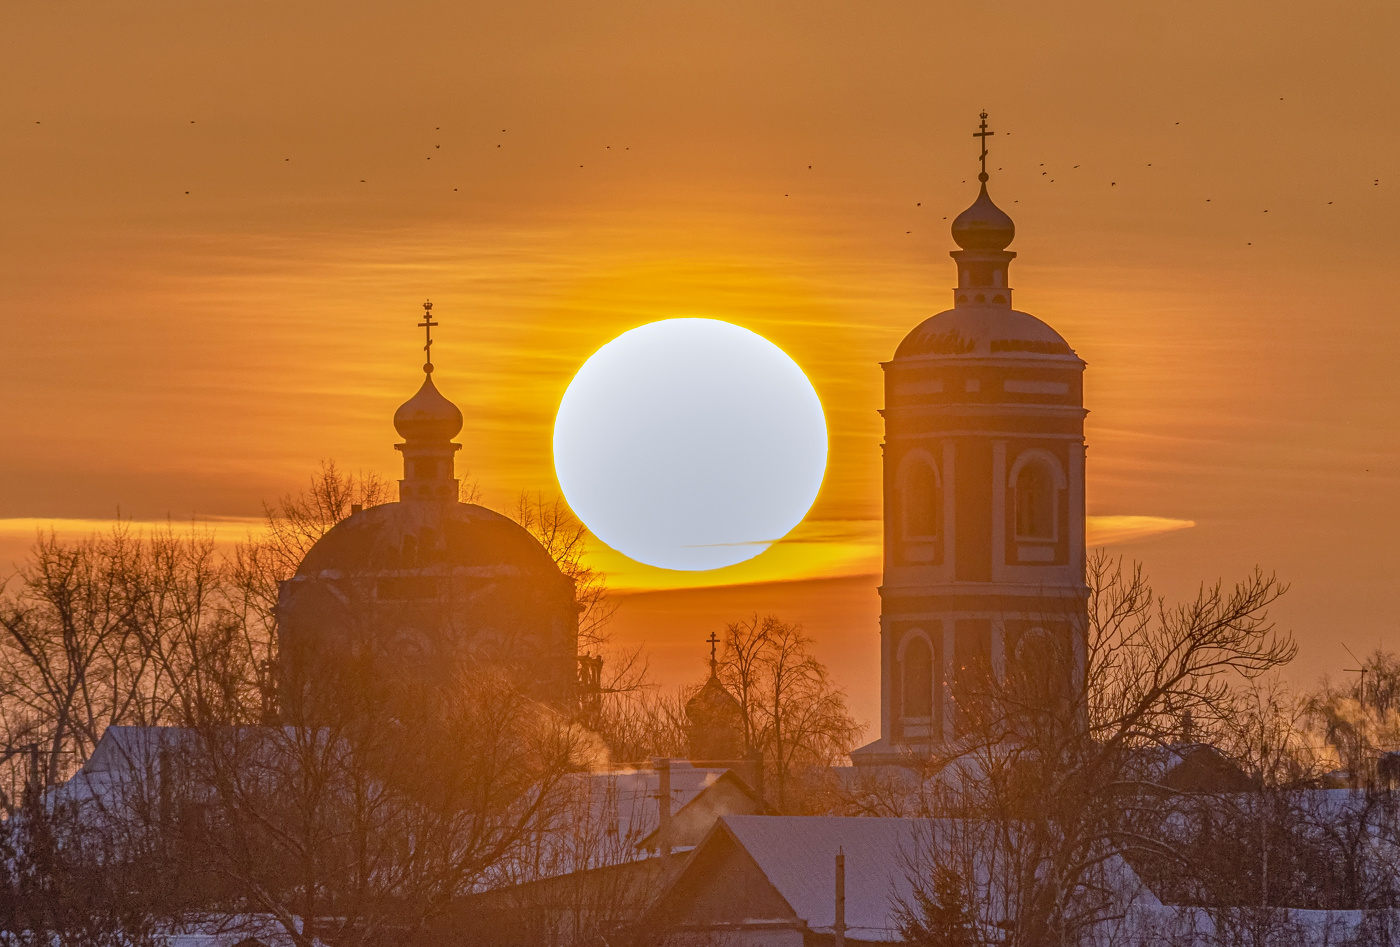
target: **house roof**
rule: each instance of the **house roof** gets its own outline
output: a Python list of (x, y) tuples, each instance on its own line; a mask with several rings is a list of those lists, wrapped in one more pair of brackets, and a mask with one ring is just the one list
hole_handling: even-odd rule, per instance
[[(654, 770), (623, 770), (573, 774), (565, 780), (565, 790), (585, 802), (590, 819), (622, 838), (639, 843), (659, 826), (660, 774)], [(680, 760), (671, 760), (671, 807), (673, 813), (690, 803), (706, 789), (720, 780), (727, 770), (720, 768), (698, 768)]]
[[(549, 825), (537, 833), (517, 857), (509, 858), (495, 869), (493, 883), (515, 884), (646, 858), (645, 843), (659, 827), (659, 799), (660, 775), (656, 770), (630, 769), (573, 774), (560, 781), (550, 802), (555, 813)], [(673, 815), (687, 806), (724, 779), (727, 769), (694, 767), (684, 760), (671, 760), (671, 803)]]
[[(847, 934), (853, 940), (883, 942), (900, 941), (900, 905), (913, 902), (913, 879), (937, 852), (966, 845), (981, 823), (942, 819), (821, 816), (723, 816), (688, 864), (701, 865), (700, 853), (723, 836), (741, 847), (806, 928), (821, 932), (831, 931), (835, 923), (835, 857), (839, 851), (845, 856)], [(1114, 856), (1104, 866), (1123, 901), (1150, 911), (1162, 907), (1123, 859)], [(671, 891), (684, 890), (688, 868), (673, 884)], [(973, 867), (983, 885), (988, 883), (985, 864)]]
[(834, 899), (834, 859), (839, 850), (845, 854), (846, 878), (846, 921), (850, 934), (864, 940), (895, 940), (900, 936), (896, 913), (900, 898), (907, 898), (913, 894), (905, 864), (918, 848), (920, 831), (928, 829), (927, 819), (776, 816), (724, 816), (716, 830), (727, 831), (747, 853), (790, 907), (811, 928), (829, 930), (835, 922)]

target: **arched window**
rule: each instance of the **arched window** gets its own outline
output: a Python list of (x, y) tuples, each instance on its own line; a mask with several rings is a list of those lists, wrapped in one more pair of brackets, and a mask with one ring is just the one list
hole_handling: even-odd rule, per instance
[(913, 459), (904, 478), (902, 493), (904, 536), (908, 539), (928, 540), (937, 538), (940, 534), (942, 505), (942, 498), (937, 474), (931, 465), (921, 459)]
[(905, 647), (903, 658), (903, 715), (908, 718), (929, 718), (933, 716), (934, 687), (933, 655), (927, 640), (920, 635), (909, 638)]
[(1024, 465), (1015, 479), (1015, 517), (1016, 535), (1018, 539), (1051, 540), (1056, 539), (1056, 488), (1050, 472), (1042, 462), (1031, 462)]
[(1026, 709), (1041, 712), (1061, 711), (1071, 692), (1073, 660), (1067, 634), (1064, 629), (1049, 629), (1034, 627), (1023, 632), (1016, 638), (1011, 651), (1008, 670), (1011, 678), (1012, 689), (1025, 704)]

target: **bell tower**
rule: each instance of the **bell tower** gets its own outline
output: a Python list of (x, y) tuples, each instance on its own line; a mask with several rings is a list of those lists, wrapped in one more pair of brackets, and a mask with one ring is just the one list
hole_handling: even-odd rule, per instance
[(1085, 544), (1083, 362), (1055, 330), (1030, 314), (1013, 309), (1008, 275), (1015, 224), (989, 197), (986, 168), (987, 114), (975, 136), (982, 142), (979, 195), (952, 224), (957, 279), (952, 308), (922, 322), (901, 342), (892, 360), (885, 363), (884, 524), (884, 577), (881, 589), (881, 738), (851, 754), (857, 764), (884, 765), (937, 754), (940, 746), (958, 739), (997, 683), (1034, 676), (1056, 689), (1069, 688), (1082, 673), (1087, 589), (1084, 582)]

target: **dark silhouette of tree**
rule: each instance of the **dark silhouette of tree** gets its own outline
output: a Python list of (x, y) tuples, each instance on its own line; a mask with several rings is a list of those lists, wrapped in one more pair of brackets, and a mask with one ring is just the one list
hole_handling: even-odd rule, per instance
[(899, 905), (897, 914), (904, 943), (918, 947), (978, 947), (976, 915), (972, 907), (967, 887), (956, 873), (947, 867), (935, 866), (928, 884), (914, 889), (912, 903)]
[[(29, 559), (0, 589), (0, 720), (7, 749), (35, 741), (43, 746), (41, 774), (47, 786), (69, 775), (89, 755), (107, 726), (123, 724), (153, 725), (182, 722), (190, 709), (183, 703), (196, 651), (222, 651), (225, 661), (235, 660), (233, 611), (227, 608), (225, 567), (216, 554), (211, 537), (197, 530), (179, 534), (170, 524), (143, 536), (123, 522), (108, 532), (68, 543), (51, 534), (39, 535)], [(13, 811), (14, 790), (4, 796), (5, 805)]]
[[(1006, 923), (1008, 947), (1074, 944), (1121, 907), (1113, 868), (1118, 858), (1157, 859), (1182, 871), (1188, 864), (1184, 853), (1160, 831), (1176, 793), (1162, 782), (1162, 752), (1179, 743), (1185, 717), (1202, 734), (1238, 716), (1244, 696), (1239, 686), (1291, 661), (1296, 646), (1270, 624), (1266, 611), (1284, 590), (1277, 580), (1257, 571), (1231, 588), (1205, 585), (1192, 601), (1171, 607), (1153, 594), (1141, 571), (1099, 553), (1089, 558), (1089, 597), (1080, 635), (1051, 636), (1043, 642), (1037, 663), (1065, 670), (1052, 677), (1012, 665), (981, 680), (980, 691), (956, 694), (965, 735), (929, 766), (937, 775), (925, 801), (930, 816), (956, 817), (947, 824), (968, 837), (947, 847), (959, 861), (949, 865), (947, 852), (927, 852), (927, 863), (944, 864), (964, 878), (984, 878), (975, 898), (984, 924)], [(1077, 621), (1068, 607), (1063, 615), (1045, 616), (1046, 626)], [(932, 897), (932, 878), (918, 878), (918, 885)]]
[(797, 624), (786, 623), (773, 616), (755, 617), (727, 625), (719, 668), (720, 678), (741, 705), (746, 753), (763, 755), (766, 785), (772, 787), (772, 802), (781, 813), (801, 808), (801, 799), (808, 787), (793, 785), (844, 759), (864, 728), (848, 715), (844, 693), (831, 682), (827, 669), (810, 653), (811, 641)]
[(144, 852), (123, 851), (115, 834), (70, 803), (41, 805), (35, 799), (0, 824), (0, 942), (17, 947), (151, 947), (162, 942), (159, 933), (171, 906), (162, 895), (160, 867)]
[(581, 652), (597, 652), (608, 644), (606, 625), (616, 611), (616, 603), (610, 598), (604, 575), (586, 564), (585, 558), (589, 536), (588, 530), (574, 515), (562, 498), (541, 493), (522, 492), (509, 515), (541, 543), (564, 575), (573, 581), (579, 610), (579, 643)]

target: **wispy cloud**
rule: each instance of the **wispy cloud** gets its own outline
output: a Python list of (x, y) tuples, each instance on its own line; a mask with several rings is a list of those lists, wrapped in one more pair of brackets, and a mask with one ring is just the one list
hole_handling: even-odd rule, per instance
[[(621, 593), (675, 589), (693, 589), (879, 574), (882, 568), (882, 523), (878, 520), (815, 519), (802, 522), (794, 531), (751, 560), (721, 569), (693, 572), (662, 569), (641, 564), (595, 541), (588, 558), (590, 565), (607, 575), (609, 587)], [(118, 522), (110, 519), (0, 518), (0, 566), (22, 560), (38, 534), (52, 532), (69, 541), (109, 530)], [(1153, 516), (1113, 515), (1087, 517), (1087, 539), (1089, 546), (1113, 546), (1143, 541), (1155, 536), (1193, 527), (1194, 521)], [(169, 527), (179, 532), (197, 531), (210, 537), (218, 546), (229, 546), (261, 533), (264, 521), (260, 518), (214, 517), (188, 521), (122, 521), (140, 533)]]
[(1112, 546), (1138, 542), (1151, 537), (1194, 527), (1196, 523), (1191, 520), (1152, 516), (1130, 515), (1100, 515), (1087, 517), (1086, 541), (1089, 546)]

